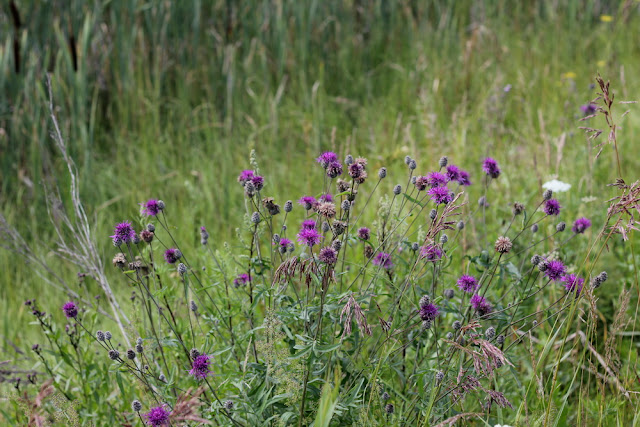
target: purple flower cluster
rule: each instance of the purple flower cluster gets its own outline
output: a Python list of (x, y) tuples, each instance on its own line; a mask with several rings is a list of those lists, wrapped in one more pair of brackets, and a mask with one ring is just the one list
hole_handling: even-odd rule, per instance
[(485, 316), (493, 311), (492, 305), (482, 296), (476, 294), (471, 297), (470, 302), (471, 307), (481, 316)]
[(439, 314), (439, 307), (433, 303), (429, 302), (429, 303), (421, 305), (419, 312), (420, 316), (423, 321), (433, 321)]
[(590, 104), (585, 104), (580, 106), (580, 109), (582, 113), (586, 116), (588, 116), (594, 114), (597, 110), (597, 105), (593, 103), (588, 103)]
[(314, 196), (303, 196), (297, 201), (300, 205), (304, 206), (305, 210), (309, 210), (311, 209), (318, 203)]
[(157, 216), (160, 212), (162, 209), (161, 205), (158, 200), (154, 199), (151, 199), (146, 202), (147, 203), (143, 203), (139, 204), (143, 207), (142, 213), (148, 216)]
[(169, 420), (170, 412), (166, 409), (165, 404), (157, 407), (152, 408), (147, 414), (143, 414), (147, 421), (147, 425), (155, 427), (164, 426), (169, 424)]
[(251, 280), (250, 276), (246, 273), (240, 273), (233, 281), (233, 283), (236, 288), (239, 287), (246, 285), (246, 284), (251, 282)]
[(545, 203), (544, 210), (545, 214), (550, 216), (552, 215), (556, 216), (560, 214), (561, 206), (557, 199), (552, 199), (545, 201)]
[(434, 187), (446, 186), (449, 180), (448, 177), (443, 174), (439, 172), (431, 172), (426, 175), (426, 180), (429, 186)]
[(564, 283), (565, 288), (568, 293), (575, 292), (577, 297), (581, 293), (584, 283), (584, 279), (579, 277), (574, 274), (570, 274), (562, 277), (560, 281)]
[(551, 260), (546, 263), (546, 269), (544, 273), (548, 278), (555, 281), (560, 280), (563, 275), (564, 275), (566, 271), (566, 267), (561, 261), (557, 260)]
[(453, 199), (452, 194), (446, 186), (444, 187), (434, 187), (428, 190), (428, 194), (432, 197), (429, 197), (437, 204), (446, 204), (450, 203)]
[(393, 266), (390, 253), (381, 252), (376, 255), (372, 261), (373, 264), (382, 268), (387, 269), (391, 269)]
[(182, 256), (182, 254), (180, 250), (175, 248), (170, 248), (165, 251), (164, 256), (165, 261), (170, 264), (175, 264)]
[(436, 262), (441, 259), (443, 255), (443, 251), (436, 245), (430, 244), (422, 247), (421, 249), (420, 256), (428, 262)]
[(333, 247), (329, 246), (321, 249), (319, 253), (319, 257), (318, 257), (321, 262), (328, 264), (335, 264), (337, 261), (337, 252)]
[(484, 159), (482, 167), (483, 171), (489, 176), (494, 179), (498, 178), (501, 172), (501, 171), (496, 160), (490, 157), (488, 157)]
[(331, 178), (335, 178), (343, 173), (343, 166), (338, 160), (336, 153), (328, 151), (323, 153), (316, 159), (326, 171), (327, 175)]
[(291, 251), (293, 251), (293, 247), (294, 245), (292, 241), (290, 239), (286, 238), (281, 238), (279, 242), (278, 241), (279, 247), (279, 252), (283, 254), (288, 251), (291, 247)]
[(119, 223), (115, 226), (114, 233), (111, 237), (113, 241), (114, 246), (119, 246), (133, 241), (136, 237), (136, 233), (132, 226), (130, 222), (126, 221)]
[(76, 318), (78, 314), (78, 310), (76, 305), (74, 302), (70, 301), (63, 305), (62, 309), (64, 313), (67, 318)]
[(472, 293), (476, 291), (478, 287), (478, 283), (476, 278), (470, 275), (463, 275), (458, 279), (457, 284), (460, 289), (465, 292)]
[(362, 227), (358, 229), (358, 237), (363, 240), (369, 240), (370, 236), (370, 229), (366, 227)]
[(243, 170), (237, 179), (239, 183), (243, 186), (250, 181), (254, 186), (257, 191), (259, 191), (263, 188), (264, 184), (264, 179), (262, 176), (258, 175), (252, 170)]
[(212, 374), (212, 372), (209, 368), (210, 364), (211, 364), (210, 359), (211, 357), (205, 354), (203, 354), (196, 357), (195, 358), (192, 363), (192, 368), (188, 373), (197, 379), (205, 379), (207, 376)]
[(574, 222), (572, 229), (573, 232), (577, 234), (581, 234), (585, 232), (591, 225), (591, 221), (585, 217), (581, 217)]
[(313, 229), (305, 228), (303, 227), (298, 234), (298, 243), (311, 247), (315, 245), (319, 244), (322, 239), (321, 234), (317, 230)]
[(307, 219), (303, 221), (301, 227), (303, 229), (307, 229), (312, 230), (316, 228), (316, 221), (313, 219)]

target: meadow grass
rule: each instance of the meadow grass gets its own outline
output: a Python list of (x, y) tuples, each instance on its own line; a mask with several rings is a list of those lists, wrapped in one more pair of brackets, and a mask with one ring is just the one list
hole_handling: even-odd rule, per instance
[[(17, 31), (8, 10), (0, 11), (0, 33), (5, 35), (0, 53), (0, 86), (5, 95), (0, 111), (1, 212), (60, 274), (72, 281), (77, 272), (57, 260), (41, 182), (55, 175), (62, 190), (68, 187), (62, 163), (51, 140), (45, 72), (50, 70), (58, 118), (79, 171), (81, 195), (106, 263), (114, 252), (109, 237), (114, 221), (131, 217), (131, 207), (151, 197), (163, 198), (174, 221), (176, 240), (198, 245), (198, 227), (206, 224), (214, 242), (232, 242), (246, 208), (235, 178), (240, 170), (248, 167), (250, 150), (255, 148), (263, 175), (269, 176), (269, 193), (278, 200), (312, 191), (307, 162), (326, 149), (366, 156), (373, 170), (385, 165), (391, 176), (401, 176), (405, 154), (434, 165), (443, 154), (459, 164), (478, 164), (486, 154), (498, 158), (504, 170), (503, 179), (491, 202), (501, 213), (509, 212), (514, 201), (533, 203), (542, 183), (555, 176), (573, 186), (562, 198), (570, 218), (588, 214), (596, 225), (603, 226), (608, 200), (618, 193), (606, 185), (619, 177), (613, 148), (607, 145), (599, 159), (582, 131), (580, 106), (596, 96), (590, 86), (598, 72), (613, 83), (617, 100), (637, 99), (640, 89), (634, 71), (640, 68), (638, 5), (630, 1), (614, 7), (595, 0), (558, 5), (550, 0), (516, 8), (509, 2), (449, 2), (295, 1), (162, 3), (120, 2), (78, 2), (64, 11), (39, 2), (18, 4), (22, 25)], [(5, 250), (0, 253), (2, 336), (24, 350), (41, 337), (37, 327), (16, 328), (32, 318), (21, 302), (34, 297), (46, 302), (61, 299), (20, 260)], [(627, 331), (637, 331), (639, 294), (633, 234), (629, 243), (612, 242), (600, 260), (612, 277), (598, 303), (601, 325), (595, 345), (602, 348), (615, 314), (621, 288), (631, 289)], [(640, 127), (638, 112), (630, 105), (631, 113), (618, 122), (622, 176), (633, 182), (640, 167), (634, 135)], [(615, 405), (633, 411), (625, 399), (604, 399), (604, 392), (588, 394), (581, 407), (573, 394), (568, 408), (612, 417), (604, 425), (615, 422)], [(624, 366), (637, 366), (634, 336), (616, 339), (615, 346)], [(545, 408), (567, 418), (564, 393), (578, 393), (570, 387), (554, 391)], [(560, 373), (561, 382), (588, 381), (581, 370)], [(20, 71), (16, 72), (14, 38), (21, 48)], [(73, 33), (77, 52), (77, 70), (68, 44)], [(553, 354), (536, 361), (541, 365), (556, 366)], [(129, 295), (130, 289), (115, 281), (118, 295)], [(535, 367), (530, 367), (530, 386), (535, 388)], [(601, 128), (605, 126), (600, 117), (587, 122)], [(470, 191), (469, 200), (475, 204), (480, 194)], [(395, 182), (382, 182), (389, 192)]]

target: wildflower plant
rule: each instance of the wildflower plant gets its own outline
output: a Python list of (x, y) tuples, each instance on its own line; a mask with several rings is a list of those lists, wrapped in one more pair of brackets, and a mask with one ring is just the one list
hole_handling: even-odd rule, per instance
[[(326, 151), (308, 163), (312, 195), (288, 194), (286, 202), (275, 199), (277, 183), (262, 175), (253, 152), (247, 169), (238, 173), (236, 191), (244, 197), (244, 219), (237, 224), (237, 241), (215, 249), (205, 223), (192, 231), (195, 248), (181, 242), (173, 234), (181, 219), (171, 217), (171, 201), (151, 199), (141, 205), (138, 218), (115, 222), (114, 234), (102, 236), (114, 244), (112, 279), (132, 290), (131, 309), (136, 315), (116, 333), (105, 331), (110, 315), (76, 298), (58, 302), (68, 324), (64, 331), (31, 299), (27, 304), (48, 340), (46, 356), (39, 345), (33, 349), (49, 374), (57, 356), (87, 379), (101, 363), (115, 374), (117, 387), (135, 389), (136, 394), (116, 408), (127, 421), (157, 426), (188, 422), (243, 426), (261, 425), (266, 419), (289, 425), (306, 425), (329, 414), (335, 425), (385, 425), (399, 423), (429, 425), (458, 420), (463, 413), (478, 414), (491, 422), (504, 413), (515, 415), (520, 393), (508, 388), (506, 379), (527, 361), (519, 350), (524, 338), (548, 333), (547, 325), (559, 322), (569, 328), (577, 307), (588, 308), (608, 276), (586, 270), (579, 256), (593, 222), (584, 216), (575, 220), (567, 238), (564, 211), (551, 190), (532, 189), (531, 207), (515, 201), (499, 209), (490, 204), (493, 188), (509, 176), (495, 158), (487, 157), (462, 169), (445, 156), (432, 166), (407, 157), (404, 176), (392, 177), (395, 167), (375, 169), (366, 158), (347, 155), (343, 164), (336, 152)], [(80, 354), (97, 352), (94, 362), (85, 369)], [(501, 220), (499, 227), (487, 227), (487, 212)]]

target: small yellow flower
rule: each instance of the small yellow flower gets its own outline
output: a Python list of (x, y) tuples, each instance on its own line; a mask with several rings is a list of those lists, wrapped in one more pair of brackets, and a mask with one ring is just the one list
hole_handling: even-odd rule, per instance
[(606, 64), (607, 63), (603, 60), (599, 60), (598, 62), (597, 60), (597, 67), (600, 68), (604, 68)]
[(569, 71), (571, 72), (566, 72), (561, 75), (562, 79), (574, 79), (578, 76), (577, 75), (575, 72)]
[(601, 15), (600, 18), (601, 22), (611, 22), (613, 21), (613, 17), (610, 15)]

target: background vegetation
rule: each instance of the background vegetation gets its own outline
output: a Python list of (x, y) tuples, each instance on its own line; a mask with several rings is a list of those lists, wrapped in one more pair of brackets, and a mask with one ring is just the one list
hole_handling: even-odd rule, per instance
[[(55, 176), (61, 189), (69, 188), (63, 165), (51, 139), (45, 74), (50, 71), (58, 117), (79, 171), (80, 192), (106, 263), (114, 256), (109, 234), (115, 220), (131, 217), (131, 207), (151, 197), (163, 198), (176, 222), (175, 239), (197, 245), (199, 225), (207, 225), (214, 242), (231, 241), (246, 209), (235, 176), (248, 165), (248, 153), (255, 149), (270, 192), (277, 200), (304, 194), (315, 188), (309, 178), (309, 160), (327, 149), (367, 157), (373, 170), (386, 165), (391, 176), (403, 174), (405, 154), (434, 165), (443, 154), (461, 165), (478, 164), (486, 154), (498, 159), (505, 174), (491, 204), (506, 216), (515, 200), (533, 203), (542, 183), (554, 177), (573, 185), (562, 201), (570, 218), (588, 214), (597, 230), (605, 224), (607, 202), (618, 190), (605, 186), (618, 178), (615, 154), (609, 145), (595, 161), (596, 151), (579, 128), (580, 107), (596, 96), (592, 85), (598, 72), (612, 81), (616, 99), (635, 100), (640, 92), (639, 4), (635, 1), (518, 2), (502, 1), (238, 1), (146, 2), (132, 1), (10, 2), (0, 8), (0, 91), (0, 203), (3, 215), (42, 256), (52, 261), (57, 273), (73, 281), (77, 272), (56, 260), (42, 182)], [(27, 349), (42, 339), (22, 301), (28, 298), (57, 302), (46, 311), (58, 311), (60, 297), (17, 256), (4, 250), (0, 254), (0, 326), (6, 359), (19, 368), (33, 368), (38, 362)], [(639, 294), (633, 233), (626, 244), (616, 237), (599, 262), (611, 274), (606, 288), (598, 296), (598, 349), (608, 338), (622, 288), (631, 289), (626, 328), (613, 338), (628, 378), (638, 378), (637, 363)], [(568, 411), (592, 411), (608, 425), (617, 421), (618, 411), (634, 413), (635, 407), (613, 387), (591, 392), (579, 408), (579, 394), (570, 392)], [(632, 113), (617, 121), (622, 174), (628, 182), (636, 180), (640, 164), (636, 134), (640, 128), (638, 112), (631, 106)], [(589, 121), (590, 126), (605, 127), (601, 117)], [(123, 285), (115, 291), (126, 296), (131, 290)], [(469, 193), (472, 204), (481, 193)]]

